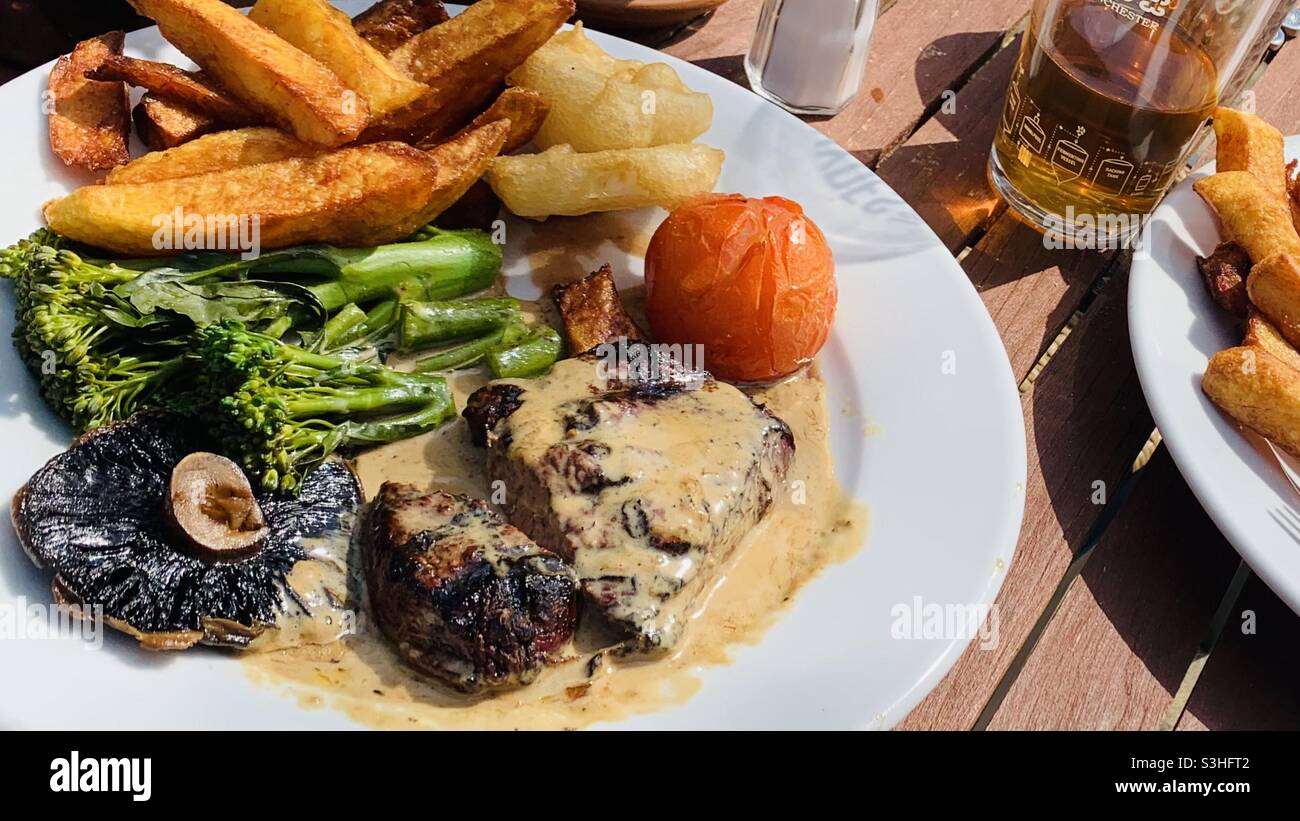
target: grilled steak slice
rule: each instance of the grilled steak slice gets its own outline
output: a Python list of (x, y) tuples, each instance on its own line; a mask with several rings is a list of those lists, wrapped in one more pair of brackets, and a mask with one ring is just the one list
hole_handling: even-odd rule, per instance
[(378, 625), (408, 664), (465, 693), (528, 683), (535, 678), (555, 651), (570, 639), (575, 627), (578, 592), (574, 571), (553, 553), (542, 549), (488, 508), (485, 502), (442, 492), (424, 493), (409, 485), (384, 483), (372, 507), (361, 553), (372, 607)]
[(766, 513), (792, 459), (795, 443), (787, 425), (737, 389), (699, 371), (653, 369), (635, 379), (591, 353), (560, 362), (544, 378), (496, 381), (473, 394), (465, 413), (475, 438), (488, 444), (488, 476), (505, 483), (505, 510), (510, 521), (546, 547), (572, 561), (584, 591), (609, 620), (630, 633), (629, 649), (645, 652), (670, 649), (679, 639), (697, 595), (744, 536)]

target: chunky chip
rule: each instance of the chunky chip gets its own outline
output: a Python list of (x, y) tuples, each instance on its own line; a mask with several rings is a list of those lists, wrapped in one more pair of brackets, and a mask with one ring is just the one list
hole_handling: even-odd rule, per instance
[(496, 158), (487, 175), (494, 190), (509, 210), (520, 216), (538, 219), (559, 215), (566, 216), (653, 206), (671, 209), (699, 195), (712, 191), (720, 175), (725, 155), (721, 150), (696, 144), (613, 150), (580, 154), (567, 145), (557, 146), (541, 153)]
[(713, 112), (710, 96), (690, 90), (669, 65), (612, 58), (587, 36), (580, 22), (573, 29), (560, 32), (509, 76), (512, 83), (538, 92), (552, 107), (535, 140), (541, 149), (567, 143), (580, 152), (586, 152), (692, 142), (711, 127)]
[[(343, 148), (309, 157), (295, 158), (184, 177), (140, 183), (85, 186), (44, 206), (45, 220), (51, 229), (71, 239), (124, 254), (148, 256), (166, 253), (156, 238), (169, 216), (179, 214), (185, 219), (228, 221), (232, 216), (256, 225), (259, 247), (269, 249), (320, 241), (350, 247), (378, 245), (406, 238), (429, 221), (428, 213), (448, 197), (453, 202), (468, 185), (457, 172), (443, 168), (438, 159), (412, 146), (390, 142)], [(441, 191), (438, 186), (452, 186), (460, 191)]]
[(353, 18), (352, 23), (357, 32), (379, 52), (387, 55), (412, 37), (434, 26), (447, 21), (449, 17), (442, 0), (379, 0), (376, 4)]
[(1211, 207), (1218, 217), (1225, 240), (1235, 242), (1245, 250), (1253, 262), (1257, 263), (1277, 253), (1300, 254), (1300, 235), (1293, 224), (1285, 202), (1281, 198), (1272, 196), (1255, 175), (1247, 171), (1226, 171), (1198, 180), (1194, 185), (1195, 190)]
[(1262, 435), (1293, 456), (1300, 457), (1300, 373), (1262, 347), (1242, 346), (1219, 352), (1211, 358), (1202, 382), (1203, 389), (1210, 399), (1238, 422)]
[(59, 58), (51, 70), (49, 78), (50, 106), (48, 114), (49, 139), (53, 152), (66, 165), (89, 171), (105, 170), (129, 161), (130, 114), (126, 85), (122, 82), (87, 79), (85, 75), (122, 52), (124, 33), (111, 32), (77, 44), (72, 53)]
[(472, 118), (501, 86), (507, 75), (545, 43), (574, 11), (574, 0), (481, 0), (457, 16), (414, 37), (389, 55), (396, 67), (429, 88), (415, 103), (390, 115), (367, 131), (366, 138), (403, 139), (415, 142), (430, 134), (444, 132)]
[[(466, 126), (458, 131), (458, 135), (490, 123), (504, 120), (509, 122), (509, 132), (501, 153), (510, 153), (532, 141), (550, 109), (543, 98), (534, 92), (520, 88), (509, 88), (504, 90), (490, 106), (476, 117)], [(443, 139), (439, 136), (427, 138), (420, 143), (422, 147), (435, 145)]]
[(143, 143), (152, 151), (166, 150), (183, 144), (219, 129), (223, 125), (214, 118), (178, 103), (165, 100), (147, 92), (136, 106), (132, 116), (136, 131)]
[(423, 224), (431, 221), (458, 202), (483, 175), (504, 144), (510, 130), (508, 121), (498, 121), (468, 131), (430, 150), (428, 154), (437, 165), (438, 169), (432, 193), (423, 210)]
[(1284, 200), (1287, 190), (1286, 163), (1284, 153), (1284, 138), (1281, 132), (1258, 116), (1230, 108), (1221, 107), (1214, 110), (1213, 121), (1217, 147), (1216, 171), (1245, 171), (1254, 175), (1270, 195)]
[(1262, 348), (1286, 364), (1300, 372), (1300, 353), (1285, 338), (1278, 329), (1257, 310), (1252, 308), (1249, 312), (1243, 346)]
[(1269, 319), (1292, 345), (1300, 345), (1300, 255), (1287, 253), (1273, 255), (1253, 267), (1247, 281), (1248, 296), (1255, 307)]
[(186, 71), (169, 64), (123, 56), (114, 56), (106, 60), (95, 70), (86, 75), (94, 79), (123, 81), (130, 85), (144, 88), (159, 98), (183, 105), (187, 108), (231, 125), (249, 124), (256, 119), (249, 110), (230, 97), (228, 93), (199, 73)]
[(326, 146), (335, 146), (354, 140), (369, 121), (368, 106), (331, 71), (312, 57), (219, 0), (129, 0), (137, 11), (155, 20), (163, 35), (255, 113), (297, 135), (301, 140)]
[(168, 150), (154, 151), (110, 172), (105, 181), (109, 184), (141, 183), (203, 174), (233, 168), (323, 153), (320, 147), (305, 143), (286, 133), (272, 128), (251, 127), (212, 133)]
[(348, 17), (324, 0), (258, 0), (249, 14), (250, 19), (268, 29), (321, 62), (367, 102), (372, 117), (378, 118), (411, 103), (423, 93), (425, 87), (400, 72), (379, 52), (357, 33)]

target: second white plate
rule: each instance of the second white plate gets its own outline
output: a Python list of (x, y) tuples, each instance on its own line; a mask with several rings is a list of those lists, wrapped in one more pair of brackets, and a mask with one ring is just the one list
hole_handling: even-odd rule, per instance
[[(1296, 612), (1300, 612), (1300, 516), (1300, 499), (1265, 441), (1244, 432), (1206, 397), (1199, 385), (1210, 355), (1241, 343), (1241, 333), (1236, 322), (1211, 301), (1196, 266), (1195, 257), (1209, 255), (1221, 239), (1214, 214), (1192, 189), (1193, 181), (1213, 173), (1213, 164), (1178, 185), (1155, 212), (1145, 229), (1142, 248), (1133, 259), (1128, 299), (1131, 346), (1143, 390), (1167, 447), (1195, 495), (1226, 537), (1261, 578)], [(1287, 158), (1300, 157), (1300, 136), (1287, 138)]]

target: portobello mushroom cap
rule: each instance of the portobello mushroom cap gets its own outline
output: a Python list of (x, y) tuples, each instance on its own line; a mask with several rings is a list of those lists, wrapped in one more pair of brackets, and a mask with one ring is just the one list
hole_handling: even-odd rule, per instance
[[(13, 523), (25, 551), (37, 566), (54, 570), (53, 597), (60, 603), (103, 608), (104, 620), (152, 649), (185, 649), (197, 643), (252, 649), (331, 642), (348, 632), (348, 554), (352, 529), (363, 498), (358, 480), (343, 460), (328, 460), (307, 477), (298, 496), (290, 497), (254, 489), (250, 500), (215, 456), (189, 460), (176, 475), (192, 488), (197, 480), (187, 471), (209, 470), (206, 487), (215, 488), (211, 505), (191, 492), (187, 498), (173, 497), (173, 471), (189, 455), (203, 451), (204, 442), (181, 418), (149, 411), (83, 435), (45, 465), (17, 492), (12, 505)], [(199, 504), (219, 521), (229, 517), (231, 532), (197, 521)], [(227, 514), (233, 497), (241, 514)]]

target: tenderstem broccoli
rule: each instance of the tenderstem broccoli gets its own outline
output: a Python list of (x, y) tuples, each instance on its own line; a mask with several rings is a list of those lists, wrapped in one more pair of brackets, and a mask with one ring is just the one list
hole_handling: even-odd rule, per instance
[(294, 492), (307, 473), (336, 450), (350, 446), (380, 444), (413, 436), (438, 426), (456, 414), (453, 399), (445, 380), (436, 376), (402, 373), (374, 363), (362, 363), (313, 352), (252, 331), (235, 322), (222, 322), (199, 330), (192, 355), (201, 365), (206, 396), (204, 416), (226, 455), (238, 462), (266, 488)]
[[(443, 299), (486, 288), (494, 282), (501, 265), (501, 250), (483, 232), (428, 230), (420, 240), (365, 249), (345, 249), (319, 245), (271, 251), (251, 261), (207, 251), (156, 259), (110, 261), (87, 258), (65, 247), (61, 237), (44, 229), (0, 252), (0, 276), (14, 281), (17, 309), (15, 342), (51, 405), (81, 432), (124, 418), (140, 408), (167, 406), (189, 391), (182, 365), (193, 327), (233, 316), (244, 320), (251, 300), (226, 298), (223, 287), (249, 288), (251, 275), (286, 283), (283, 312), (267, 311), (265, 299), (258, 307), (259, 327), (276, 336), (299, 326), (306, 316), (317, 319), (351, 305), (377, 304), (351, 332), (378, 335), (393, 326), (398, 298)], [(299, 310), (298, 298), (313, 303), (312, 310)]]

